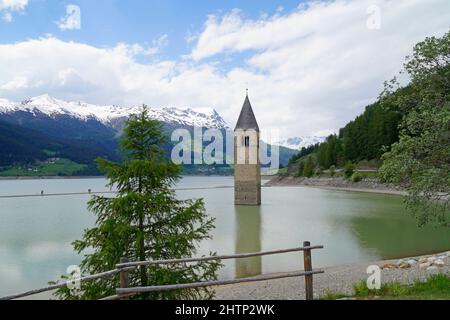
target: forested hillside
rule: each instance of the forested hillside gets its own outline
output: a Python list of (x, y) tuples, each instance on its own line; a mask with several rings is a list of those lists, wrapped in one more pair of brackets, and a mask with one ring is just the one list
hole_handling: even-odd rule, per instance
[(339, 135), (330, 135), (325, 142), (303, 149), (290, 160), (290, 164), (300, 161), (306, 161), (306, 156), (314, 154), (314, 166), (323, 170), (332, 167), (330, 166), (342, 167), (347, 161), (358, 162), (362, 160), (379, 160), (384, 152), (388, 149), (391, 144), (398, 141), (399, 133), (398, 128), (401, 118), (401, 113), (394, 105), (390, 108), (380, 102), (367, 106), (364, 112), (354, 120), (349, 123), (339, 131)]
[(41, 131), (30, 129), (3, 121), (0, 121), (0, 144), (1, 148), (0, 159), (0, 167), (33, 164), (40, 161), (44, 161), (51, 157), (66, 158), (80, 164), (91, 165), (96, 157), (100, 156), (112, 159), (118, 159), (117, 155), (112, 151), (100, 146), (90, 139), (70, 139), (47, 134)]

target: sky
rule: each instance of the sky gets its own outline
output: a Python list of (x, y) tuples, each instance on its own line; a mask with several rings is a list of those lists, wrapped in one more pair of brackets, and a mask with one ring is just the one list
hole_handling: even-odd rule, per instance
[(236, 123), (247, 89), (261, 130), (277, 131), (281, 138), (303, 135), (325, 135), (335, 132), (362, 112), (366, 106), (376, 100), (382, 89), (384, 81), (391, 79), (401, 70), (405, 56), (411, 54), (414, 44), (429, 36), (441, 36), (450, 29), (450, 0), (387, 0), (279, 1), (244, 0), (238, 1), (126, 0), (0, 0), (0, 98), (18, 101), (46, 93), (63, 100), (128, 106), (146, 104), (152, 107), (168, 107), (215, 108), (232, 127)]

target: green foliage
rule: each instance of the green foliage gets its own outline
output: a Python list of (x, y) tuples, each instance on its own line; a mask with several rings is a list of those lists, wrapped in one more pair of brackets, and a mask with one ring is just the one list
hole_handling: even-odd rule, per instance
[[(74, 134), (72, 125), (63, 126), (57, 130), (52, 130), (38, 121), (33, 125), (24, 119), (20, 119), (16, 124), (8, 121), (0, 120), (0, 144), (1, 148), (0, 157), (0, 167), (9, 168), (16, 168), (26, 166), (36, 166), (45, 161), (50, 157), (58, 157), (62, 159), (68, 159), (74, 163), (90, 166), (94, 160), (98, 156), (106, 157), (110, 159), (119, 159), (113, 150), (118, 146), (114, 141), (112, 142), (103, 136), (97, 141), (90, 136), (83, 140), (76, 135), (73, 136), (67, 133), (62, 135), (60, 130), (66, 129)], [(53, 175), (65, 175), (70, 169), (64, 169), (57, 172)], [(75, 131), (86, 137), (88, 130), (84, 130), (85, 127), (80, 127), (84, 129)], [(42, 126), (39, 131), (35, 127), (37, 122)], [(50, 130), (43, 130), (45, 128)]]
[(331, 135), (322, 143), (302, 149), (299, 153), (292, 157), (289, 163), (290, 165), (307, 156), (313, 154), (317, 154), (317, 159), (318, 165), (324, 168), (328, 168), (332, 165), (342, 167), (346, 161), (358, 162), (362, 160), (379, 160), (382, 154), (390, 148), (391, 144), (398, 141), (398, 128), (402, 115), (392, 102), (388, 109), (386, 102), (379, 101), (371, 105), (367, 106), (363, 114), (359, 116), (340, 130), (339, 135)]
[(348, 297), (348, 295), (337, 293), (333, 291), (329, 290), (325, 290), (324, 294), (321, 296), (320, 296), (319, 300), (335, 300)]
[[(365, 296), (367, 296), (373, 293), (375, 293), (375, 290), (370, 290), (367, 286), (367, 284), (365, 280), (361, 280), (361, 281), (353, 285), (354, 295), (358, 297)], [(376, 290), (378, 294), (378, 292), (380, 290)]]
[(334, 177), (336, 173), (336, 167), (337, 166), (333, 165), (331, 166), (330, 166), (329, 170), (331, 178), (332, 177)]
[(320, 167), (327, 168), (331, 166), (331, 165), (335, 165), (341, 162), (342, 156), (342, 143), (336, 135), (330, 135), (325, 142), (320, 144), (318, 148), (317, 153), (318, 163)]
[(353, 161), (348, 160), (345, 164), (343, 172), (344, 172), (344, 176), (347, 178), (350, 178), (353, 174), (355, 169), (355, 165), (351, 162)]
[(395, 297), (407, 295), (408, 291), (408, 287), (397, 282), (388, 283), (382, 285), (380, 289), (374, 289), (372, 290), (367, 287), (366, 281), (363, 280), (353, 286), (354, 291), (354, 295), (357, 297), (380, 296), (387, 296), (387, 295)]
[(296, 154), (291, 157), (289, 161), (288, 165), (292, 165), (293, 163), (297, 162), (301, 159), (317, 151), (319, 147), (319, 144), (315, 144), (317, 145), (312, 145), (308, 147), (302, 147), (302, 149)]
[(303, 175), (304, 176), (308, 178), (312, 177), (312, 176), (314, 172), (314, 163), (312, 157), (307, 157), (307, 158), (304, 164)]
[(303, 176), (304, 174), (305, 163), (304, 161), (300, 161), (298, 164), (298, 172), (297, 176)]
[(372, 105), (368, 106), (363, 114), (359, 116), (353, 121), (348, 124), (341, 130), (339, 135), (342, 140), (343, 148), (342, 148), (344, 160), (349, 160), (356, 162), (363, 160), (379, 159), (386, 149), (389, 149), (390, 145), (398, 140), (398, 126), (401, 119), (401, 114), (395, 104), (390, 105), (389, 109), (379, 101)]
[(410, 299), (414, 300), (433, 299), (450, 299), (450, 277), (444, 274), (431, 275), (426, 281), (415, 281), (413, 285), (409, 286), (396, 282), (383, 284), (379, 290), (369, 290), (367, 287), (366, 281), (362, 281), (354, 285), (354, 296), (361, 298), (372, 298), (376, 296), (380, 297), (383, 299)]
[(288, 168), (284, 167), (286, 168), (282, 168), (278, 170), (278, 175), (283, 176), (288, 176)]
[[(131, 116), (127, 123), (121, 143), (121, 148), (124, 158), (120, 164), (103, 159), (98, 159), (99, 168), (105, 173), (110, 185), (118, 189), (117, 197), (93, 196), (88, 204), (88, 209), (96, 215), (96, 227), (84, 231), (83, 239), (73, 242), (74, 248), (78, 253), (85, 253), (80, 266), (83, 275), (94, 274), (114, 269), (121, 257), (126, 257), (131, 261), (173, 259), (190, 257), (195, 253), (199, 242), (210, 238), (210, 231), (214, 228), (213, 219), (206, 215), (203, 200), (178, 200), (173, 189), (174, 183), (179, 180), (180, 167), (169, 161), (161, 148), (165, 141), (161, 125), (158, 121), (150, 119), (145, 105), (141, 114)], [(213, 280), (217, 279), (216, 272), (220, 265), (216, 262), (201, 262), (187, 264), (142, 266), (129, 272), (130, 286), (147, 286), (169, 284), (177, 284)], [(80, 291), (74, 292), (65, 288), (57, 291), (56, 296), (65, 299), (96, 299), (114, 294), (119, 282), (118, 275), (110, 279), (83, 283)], [(148, 293), (133, 298), (140, 299), (192, 299), (211, 298), (214, 292), (207, 288)]]
[(68, 159), (60, 159), (56, 160), (50, 160), (39, 162), (35, 164), (31, 165), (19, 165), (5, 168), (0, 172), (0, 176), (10, 177), (13, 176), (34, 176), (38, 177), (47, 176), (70, 176), (75, 174), (78, 172), (87, 168), (87, 165), (81, 164), (76, 163)]
[(398, 142), (393, 144), (391, 150), (382, 155), (384, 162), (380, 172), (382, 178), (386, 181), (402, 184), (408, 191), (407, 204), (418, 219), (419, 224), (436, 223), (445, 226), (450, 226), (450, 210), (449, 205), (450, 191), (450, 51), (450, 31), (441, 38), (429, 37), (415, 46), (413, 55), (409, 57), (404, 65), (405, 71), (412, 80), (408, 87), (401, 88), (395, 79), (385, 85), (385, 90), (382, 97), (383, 103), (389, 106), (396, 105), (405, 115), (401, 124), (400, 138)]
[(356, 183), (362, 181), (363, 179), (363, 175), (359, 172), (357, 171), (353, 173), (351, 177), (352, 182)]
[(314, 175), (317, 176), (321, 176), (322, 174), (322, 169), (319, 167), (317, 167), (314, 172)]

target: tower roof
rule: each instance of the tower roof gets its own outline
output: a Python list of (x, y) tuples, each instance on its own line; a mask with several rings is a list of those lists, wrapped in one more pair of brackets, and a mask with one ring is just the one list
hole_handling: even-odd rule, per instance
[(253, 129), (257, 131), (259, 131), (259, 127), (258, 125), (249, 100), (248, 96), (247, 94), (241, 111), (236, 125), (235, 130), (240, 129), (244, 130)]

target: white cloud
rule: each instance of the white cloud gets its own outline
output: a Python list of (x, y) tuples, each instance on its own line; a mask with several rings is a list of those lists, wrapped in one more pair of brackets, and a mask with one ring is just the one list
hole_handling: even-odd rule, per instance
[(158, 53), (165, 47), (169, 44), (168, 35), (166, 34), (164, 34), (157, 39), (153, 41), (153, 45), (143, 51), (143, 54), (148, 55), (153, 55)]
[(12, 22), (13, 18), (12, 14), (10, 13), (12, 12), (5, 12), (2, 17), (3, 20), (7, 22)]
[[(405, 56), (410, 54), (415, 43), (430, 35), (441, 35), (448, 30), (450, 18), (449, 2), (445, 0), (348, 1), (340, 0), (334, 2), (315, 2), (290, 12), (285, 10), (263, 19), (246, 20), (243, 12), (234, 10), (222, 16), (208, 16), (203, 29), (197, 33), (189, 59), (155, 61), (144, 63), (137, 56), (156, 53), (167, 44), (167, 36), (163, 35), (148, 46), (122, 43), (110, 48), (100, 48), (80, 43), (63, 41), (51, 36), (0, 46), (0, 97), (18, 100), (47, 92), (61, 99), (128, 105), (147, 104), (154, 107), (167, 106), (215, 107), (233, 127), (240, 110), (247, 85), (250, 90), (250, 97), (261, 129), (281, 128), (281, 137), (329, 132), (336, 130), (354, 117), (379, 94), (384, 80), (389, 79), (399, 71)], [(369, 30), (366, 23), (368, 18), (367, 7), (373, 4), (380, 6), (382, 22), (380, 30)], [(246, 52), (247, 60), (224, 71), (221, 64), (223, 55), (230, 57), (239, 52)]]
[(22, 89), (26, 89), (29, 88), (27, 77), (17, 76), (11, 80), (1, 85), (0, 84), (0, 88), (1, 90), (10, 91), (14, 91)]
[[(336, 130), (362, 111), (363, 107), (375, 99), (381, 90), (383, 81), (391, 78), (399, 71), (406, 55), (410, 54), (415, 43), (430, 35), (441, 35), (450, 29), (450, 2), (443, 0), (402, 0), (396, 1), (368, 0), (360, 1), (339, 0), (335, 1), (317, 1), (300, 5), (296, 10), (280, 15), (279, 10), (274, 16), (256, 20), (247, 20), (241, 11), (236, 9), (222, 16), (209, 15), (189, 57), (198, 62), (244, 52), (249, 56), (243, 68), (263, 77), (248, 80), (251, 91), (255, 92), (255, 102), (263, 109), (262, 122), (275, 127), (277, 121), (291, 133), (295, 130), (308, 133)], [(373, 25), (374, 13), (380, 11), (380, 28), (367, 28)], [(283, 117), (273, 117), (274, 110), (280, 110)]]
[(6, 10), (17, 11), (24, 10), (28, 3), (28, 0), (0, 0), (0, 10)]
[(2, 19), (7, 22), (12, 22), (13, 18), (12, 12), (23, 12), (28, 4), (28, 0), (0, 0), (0, 13), (2, 13)]
[(81, 10), (79, 6), (71, 4), (70, 4), (66, 6), (66, 15), (60, 19), (57, 23), (59, 29), (64, 31), (65, 30), (77, 30), (81, 29)]
[(165, 34), (152, 41), (152, 46), (144, 46), (138, 43), (129, 44), (122, 42), (118, 43), (112, 50), (119, 55), (129, 56), (127, 57), (133, 58), (140, 55), (145, 56), (152, 56), (158, 53), (160, 53), (163, 48), (167, 46), (169, 41), (167, 36), (169, 35)]

